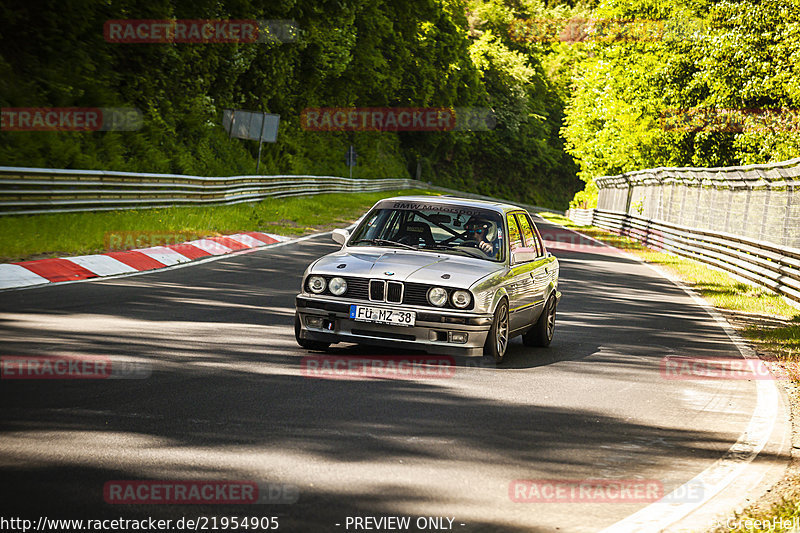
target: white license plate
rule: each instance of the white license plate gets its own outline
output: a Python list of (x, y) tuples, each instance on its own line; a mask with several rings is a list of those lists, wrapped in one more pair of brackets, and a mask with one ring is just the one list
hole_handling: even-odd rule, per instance
[(404, 326), (413, 326), (415, 323), (416, 313), (411, 311), (403, 311), (376, 307), (366, 306), (350, 305), (350, 318), (354, 320), (359, 321), (388, 324)]

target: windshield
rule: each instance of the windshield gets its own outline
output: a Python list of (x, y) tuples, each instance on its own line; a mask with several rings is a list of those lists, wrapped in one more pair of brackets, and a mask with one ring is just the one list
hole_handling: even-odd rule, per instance
[(500, 262), (504, 260), (504, 234), (501, 215), (492, 211), (456, 205), (417, 204), (411, 203), (401, 204), (397, 203), (391, 206), (380, 205), (369, 213), (355, 231), (348, 244), (350, 246), (384, 246), (449, 253)]

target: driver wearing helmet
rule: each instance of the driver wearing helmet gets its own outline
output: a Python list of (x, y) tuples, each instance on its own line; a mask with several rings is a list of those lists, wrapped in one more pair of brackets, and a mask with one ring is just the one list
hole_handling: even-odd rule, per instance
[(466, 236), (465, 244), (469, 244), (476, 247), (482, 251), (488, 256), (494, 258), (497, 254), (498, 243), (497, 238), (498, 232), (496, 223), (486, 218), (480, 217), (473, 217), (465, 224)]

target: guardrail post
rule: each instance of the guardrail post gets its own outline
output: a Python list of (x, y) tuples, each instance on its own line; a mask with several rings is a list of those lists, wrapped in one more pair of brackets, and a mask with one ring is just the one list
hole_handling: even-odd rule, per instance
[(735, 189), (731, 188), (726, 189), (728, 195), (728, 199), (725, 218), (724, 230), (726, 233), (730, 231), (730, 224), (731, 212), (733, 205), (734, 190)]
[(748, 221), (750, 209), (751, 200), (752, 192), (752, 187), (748, 185), (747, 188), (743, 217), (742, 224), (742, 235), (747, 235)]
[(684, 223), (684, 219), (686, 199), (688, 195), (688, 185), (681, 181), (681, 199), (680, 208), (679, 212), (677, 216), (677, 223)]
[(658, 219), (663, 219), (663, 207), (665, 191), (663, 184), (659, 183), (655, 188), (657, 196), (657, 201), (655, 204), (655, 211), (652, 217)]
[(772, 190), (769, 186), (766, 190), (766, 194), (764, 204), (764, 210), (762, 218), (760, 232), (758, 238), (761, 240), (765, 240), (766, 230), (769, 213), (770, 199)]
[(669, 192), (668, 199), (665, 206), (665, 215), (663, 220), (670, 222), (675, 222), (674, 214), (677, 190), (677, 186), (675, 182), (671, 182), (668, 186), (669, 186)]
[(789, 231), (789, 224), (790, 220), (793, 220), (792, 213), (792, 200), (794, 193), (794, 188), (792, 185), (788, 185), (786, 190), (787, 196), (786, 211), (784, 215), (783, 240), (782, 244), (785, 246), (791, 246)]
[(632, 200), (633, 188), (631, 181), (626, 174), (622, 174), (622, 177), (626, 180), (627, 188), (627, 194), (625, 210), (624, 210), (626, 214), (629, 213), (631, 205)]

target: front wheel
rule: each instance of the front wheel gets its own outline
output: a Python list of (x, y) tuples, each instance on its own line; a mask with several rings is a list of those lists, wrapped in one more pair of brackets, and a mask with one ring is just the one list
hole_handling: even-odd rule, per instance
[(508, 304), (506, 300), (502, 300), (496, 309), (493, 322), (485, 343), (484, 350), (485, 355), (493, 357), (496, 363), (502, 363), (504, 359), (508, 346), (509, 338), (509, 315)]
[(523, 344), (527, 346), (532, 346), (545, 347), (549, 346), (553, 338), (555, 326), (556, 314), (556, 299), (552, 295), (548, 300), (542, 313), (533, 328), (523, 335)]
[(322, 351), (326, 350), (330, 347), (330, 343), (326, 343), (321, 341), (315, 341), (301, 338), (300, 335), (301, 326), (299, 316), (297, 313), (295, 316), (295, 323), (294, 325), (296, 341), (302, 347), (309, 350)]

